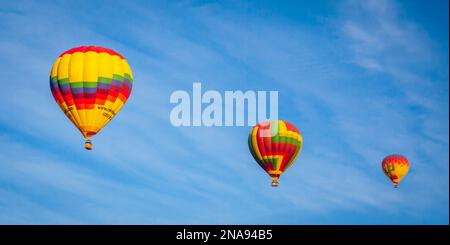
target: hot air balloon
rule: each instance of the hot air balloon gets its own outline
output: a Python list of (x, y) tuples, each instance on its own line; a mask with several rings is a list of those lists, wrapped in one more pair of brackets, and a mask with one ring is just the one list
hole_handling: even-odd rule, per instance
[(298, 156), (302, 147), (302, 142), (303, 142), (301, 134), (295, 126), (287, 122), (279, 120), (280, 121), (269, 121), (255, 125), (249, 135), (248, 143), (251, 154), (256, 161), (269, 175), (272, 179), (272, 186), (274, 187), (278, 186), (278, 180), (283, 173), (285, 171), (294, 163)]
[(120, 110), (126, 102), (130, 94), (133, 81), (133, 76), (129, 65), (123, 56), (112, 50), (103, 47), (89, 46), (81, 46), (69, 50), (61, 54), (57, 59), (52, 68), (50, 76), (50, 86), (53, 97), (63, 112), (79, 130), (85, 138), (85, 148), (91, 151), (92, 147), (91, 137), (97, 134)]
[(383, 171), (388, 178), (393, 182), (395, 188), (397, 188), (399, 183), (407, 174), (409, 170), (409, 162), (407, 158), (401, 155), (395, 154), (391, 155), (389, 155), (383, 159), (382, 163), (382, 167)]

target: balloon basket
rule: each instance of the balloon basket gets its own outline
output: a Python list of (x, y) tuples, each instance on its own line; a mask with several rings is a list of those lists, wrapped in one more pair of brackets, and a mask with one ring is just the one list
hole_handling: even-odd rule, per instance
[(91, 140), (86, 140), (85, 145), (84, 146), (86, 150), (92, 150), (92, 144)]
[(279, 185), (278, 181), (277, 180), (273, 180), (271, 184), (272, 187), (278, 187)]

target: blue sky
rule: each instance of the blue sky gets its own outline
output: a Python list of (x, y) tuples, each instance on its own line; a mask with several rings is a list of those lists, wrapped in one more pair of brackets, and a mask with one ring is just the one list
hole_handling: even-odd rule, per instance
[[(0, 71), (2, 94), (0, 102), (0, 224), (324, 224), (449, 224), (449, 50), (448, 1), (288, 1), (281, 3), (273, 1), (237, 1), (215, 2), (199, 1), (155, 2), (141, 1), (1, 1), (0, 6)], [(303, 134), (304, 144), (299, 160), (281, 177), (279, 188), (270, 188), (270, 179), (253, 160), (246, 145), (249, 127), (174, 127), (169, 123), (171, 93), (176, 90), (192, 90), (192, 82), (201, 82), (203, 90), (279, 90), (279, 117), (295, 124)], [(125, 56), (133, 69), (135, 80), (131, 97), (117, 117), (94, 138), (94, 151), (84, 151), (82, 137), (57, 106), (51, 95), (48, 82), (49, 71), (56, 57), (65, 50), (79, 45), (99, 45), (111, 48)], [(400, 153), (408, 157), (411, 163), (410, 173), (396, 190), (382, 172), (379, 162), (389, 153)]]

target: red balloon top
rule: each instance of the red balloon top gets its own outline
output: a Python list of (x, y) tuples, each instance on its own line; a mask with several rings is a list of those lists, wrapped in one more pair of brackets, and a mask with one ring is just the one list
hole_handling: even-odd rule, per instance
[(393, 154), (385, 157), (382, 162), (383, 164), (390, 163), (394, 163), (394, 162), (406, 164), (409, 166), (409, 162), (407, 158), (401, 155), (397, 154)]
[(125, 58), (115, 51), (110, 49), (98, 46), (79, 46), (81, 47), (76, 47), (66, 51), (59, 56), (60, 57), (61, 57), (66, 54), (72, 54), (76, 52), (81, 52), (85, 53), (86, 52), (93, 51), (98, 53), (103, 52), (108, 53), (112, 55), (116, 55), (120, 57), (122, 59), (124, 59)]

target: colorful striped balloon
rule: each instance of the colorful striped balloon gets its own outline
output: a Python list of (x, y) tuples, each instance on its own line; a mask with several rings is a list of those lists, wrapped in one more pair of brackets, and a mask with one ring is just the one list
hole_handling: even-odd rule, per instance
[(409, 170), (409, 162), (407, 158), (401, 155), (395, 154), (387, 156), (383, 159), (382, 163), (382, 167), (383, 171), (388, 178), (393, 182), (395, 188), (397, 188), (399, 183), (407, 174)]
[(278, 179), (296, 160), (301, 150), (303, 141), (300, 133), (296, 127), (289, 123), (281, 120), (279, 121), (270, 121), (258, 124), (259, 125), (254, 126), (249, 136), (248, 141), (249, 148), (252, 155), (256, 161), (272, 178), (272, 186), (278, 186)]
[(89, 150), (92, 149), (91, 137), (99, 132), (121, 109), (128, 98), (132, 89), (133, 77), (131, 69), (124, 57), (113, 50), (101, 47), (89, 46), (83, 46), (71, 49), (61, 54), (57, 59), (52, 68), (50, 76), (50, 85), (53, 96), (60, 108), (65, 114), (80, 131), (86, 139), (85, 148)]

